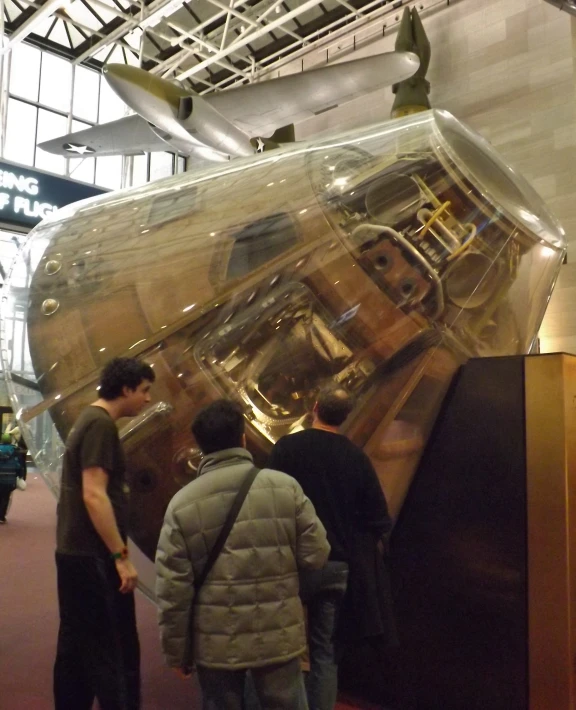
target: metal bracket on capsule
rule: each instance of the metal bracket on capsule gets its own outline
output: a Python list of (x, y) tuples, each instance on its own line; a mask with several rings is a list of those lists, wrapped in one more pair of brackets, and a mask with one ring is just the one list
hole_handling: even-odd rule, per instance
[(433, 282), (436, 294), (436, 307), (430, 317), (433, 321), (440, 316), (444, 309), (444, 298), (442, 282), (439, 276), (425, 258), (414, 245), (400, 233), (388, 226), (372, 224), (364, 224), (357, 227), (352, 231), (351, 236), (354, 241), (364, 232), (371, 234), (387, 234), (395, 240), (418, 261), (420, 265)]

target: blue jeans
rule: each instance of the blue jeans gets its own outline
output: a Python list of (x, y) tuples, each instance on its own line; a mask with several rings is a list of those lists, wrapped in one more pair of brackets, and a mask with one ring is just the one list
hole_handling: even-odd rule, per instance
[[(262, 710), (308, 710), (299, 657), (286, 663), (250, 669), (251, 680), (247, 702)], [(230, 671), (204, 668), (199, 666), (197, 672), (203, 699), (202, 710), (241, 710), (245, 707), (244, 700), (244, 691), (247, 674), (247, 670)]]
[(300, 572), (300, 595), (307, 608), (310, 655), (310, 670), (306, 682), (309, 710), (333, 710), (337, 699), (338, 671), (339, 650), (336, 646), (334, 637), (339, 614), (347, 587), (348, 573), (348, 566), (345, 562), (329, 561), (322, 570)]

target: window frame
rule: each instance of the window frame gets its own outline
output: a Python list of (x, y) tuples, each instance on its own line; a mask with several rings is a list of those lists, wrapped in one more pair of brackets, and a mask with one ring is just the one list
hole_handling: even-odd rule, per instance
[[(40, 100), (45, 55), (59, 56), (28, 43), (23, 41), (22, 45), (34, 48), (39, 53), (38, 82), (37, 101), (15, 94), (12, 85), (12, 74), (9, 62), (7, 86), (5, 92), (7, 107), (11, 99), (24, 103), (36, 109), (36, 116), (34, 132), (34, 142), (32, 164), (26, 167), (32, 167), (52, 174), (74, 179), (72, 166), (76, 163), (76, 159), (70, 158), (65, 158), (65, 173), (55, 173), (37, 164), (38, 151), (37, 146), (38, 138), (39, 110), (47, 111), (67, 119), (67, 131), (71, 133), (73, 121), (77, 121), (90, 127), (101, 125), (102, 82), (105, 80), (99, 72), (93, 71), (98, 77), (98, 89), (96, 119), (94, 122), (74, 113), (74, 106), (77, 66), (72, 64), (70, 80), (70, 98), (68, 110), (48, 106)], [(172, 169), (171, 176), (188, 171), (188, 158), (175, 151), (166, 150), (165, 152), (171, 155), (172, 163)], [(151, 181), (151, 170), (152, 153), (146, 151), (146, 185)], [(101, 187), (105, 187), (97, 182), (98, 162), (99, 158), (95, 156), (94, 173), (92, 182), (78, 181), (91, 184)], [(3, 156), (16, 163), (20, 162), (6, 156), (6, 149), (4, 145)], [(132, 174), (130, 174), (128, 187), (134, 186)], [(86, 69), (92, 71), (90, 67), (80, 65), (82, 69)]]

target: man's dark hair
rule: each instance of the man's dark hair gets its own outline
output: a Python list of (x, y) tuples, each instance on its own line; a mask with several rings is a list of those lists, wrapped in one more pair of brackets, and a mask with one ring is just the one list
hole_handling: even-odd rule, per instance
[(353, 399), (346, 390), (337, 385), (331, 385), (321, 390), (317, 398), (317, 416), (322, 422), (331, 426), (340, 426), (345, 420), (354, 408), (354, 403)]
[(242, 446), (242, 436), (244, 432), (244, 419), (242, 407), (236, 402), (226, 399), (219, 399), (204, 407), (196, 416), (192, 424), (192, 431), (198, 445), (204, 454), (208, 454), (218, 451)]
[(103, 400), (111, 401), (121, 396), (123, 392), (123, 387), (127, 387), (132, 390), (136, 390), (139, 385), (145, 380), (151, 382), (155, 382), (155, 376), (153, 368), (148, 364), (135, 358), (114, 358), (106, 364), (101, 374), (99, 389), (99, 395)]

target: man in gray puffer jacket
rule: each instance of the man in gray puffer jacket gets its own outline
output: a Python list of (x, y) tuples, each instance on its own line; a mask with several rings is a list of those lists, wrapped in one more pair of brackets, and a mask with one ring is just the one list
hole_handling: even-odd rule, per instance
[[(305, 650), (304, 616), (299, 596), (298, 568), (317, 569), (324, 566), (330, 550), (324, 527), (317, 517), (313, 506), (293, 477), (277, 471), (263, 468), (253, 483), (223, 549), (198, 594), (192, 626), (192, 648), (204, 701), (203, 710), (241, 710), (246, 671), (250, 668), (262, 710), (307, 710), (307, 704), (303, 687), (299, 658)], [(245, 448), (244, 420), (241, 408), (229, 400), (218, 400), (204, 408), (193, 421), (192, 430), (204, 456), (196, 479), (177, 493), (169, 504), (160, 536), (156, 559), (157, 580), (156, 585), (163, 652), (168, 665), (178, 669), (184, 656), (189, 625), (189, 612), (194, 593), (194, 579), (198, 578), (244, 478), (253, 465), (251, 454)]]

